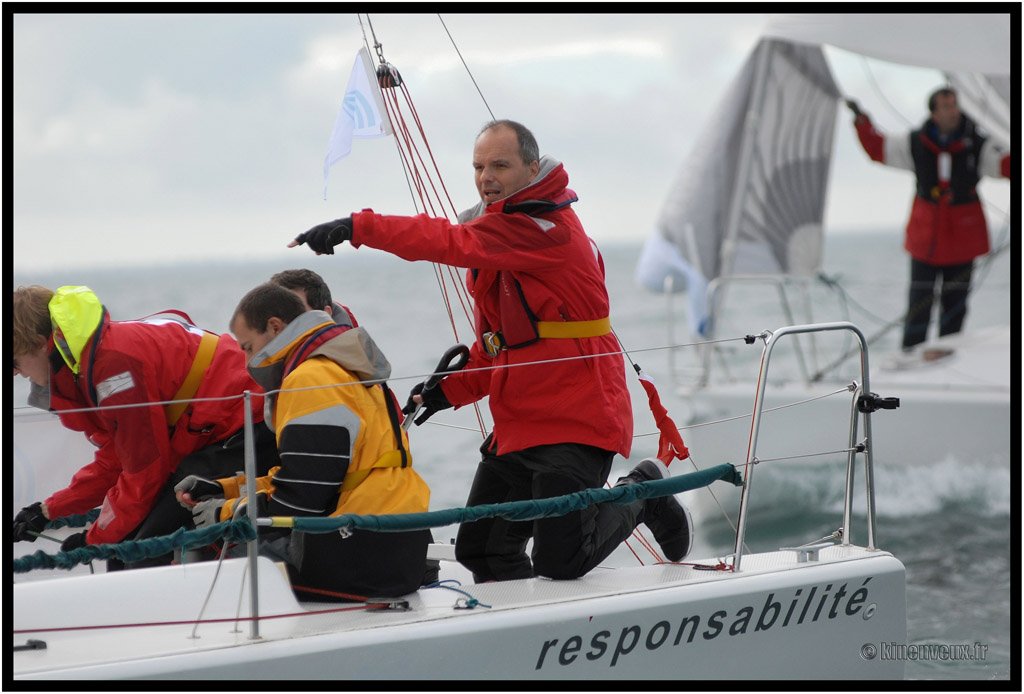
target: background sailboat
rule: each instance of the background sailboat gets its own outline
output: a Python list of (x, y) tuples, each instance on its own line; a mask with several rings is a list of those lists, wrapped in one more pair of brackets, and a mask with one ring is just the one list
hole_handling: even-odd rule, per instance
[[(1010, 145), (1010, 16), (1006, 14), (954, 15), (782, 15), (773, 17), (697, 143), (668, 196), (635, 270), (640, 284), (667, 296), (686, 291), (689, 340), (703, 343), (697, 357), (673, 371), (692, 411), (676, 419), (691, 425), (751, 413), (754, 382), (732, 378), (738, 348), (722, 343), (730, 338), (794, 323), (847, 319), (850, 297), (838, 283), (821, 275), (827, 203), (846, 192), (827, 190), (837, 127), (848, 127), (844, 96), (834, 78), (823, 48), (831, 46), (873, 58), (938, 69), (959, 93), (961, 107), (992, 136)], [(894, 360), (881, 349), (873, 350), (872, 388), (881, 395), (902, 398), (900, 410), (877, 416), (875, 438), (884, 462), (926, 467), (951, 458), (984, 467), (1009, 480), (1009, 313), (1005, 324), (981, 330), (970, 328), (970, 312), (967, 331), (940, 341), (950, 356), (933, 362)], [(818, 359), (814, 348), (825, 346), (803, 339), (790, 354), (792, 369), (767, 396), (772, 407), (820, 396), (853, 381), (858, 352), (846, 351), (847, 360)], [(685, 431), (688, 445), (707, 463), (746, 459), (749, 419), (731, 426)], [(839, 449), (843, 444), (815, 438), (827, 421), (796, 410), (772, 415), (787, 420), (775, 450), (794, 450), (784, 439), (800, 432), (807, 450)], [(974, 293), (977, 298), (991, 261), (1008, 247), (999, 239), (1003, 225), (989, 213), (991, 232), (995, 237), (991, 257), (978, 260)], [(835, 407), (816, 408), (825, 418), (849, 418), (850, 397), (837, 397)], [(903, 321), (897, 316), (873, 338), (894, 337)], [(893, 234), (901, 234), (905, 219), (893, 220)], [(754, 365), (760, 348), (746, 348)], [(995, 292), (995, 299), (1008, 305), (1008, 296)], [(677, 316), (670, 305), (668, 320), (672, 327)], [(908, 206), (913, 180), (907, 175)], [(888, 292), (906, 294), (906, 285)]]

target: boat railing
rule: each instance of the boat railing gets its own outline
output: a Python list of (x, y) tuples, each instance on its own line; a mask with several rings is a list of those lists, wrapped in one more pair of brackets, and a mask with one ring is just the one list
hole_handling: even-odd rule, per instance
[[(848, 331), (854, 335), (859, 346), (861, 379), (855, 387), (851, 407), (844, 501), (842, 545), (850, 545), (853, 508), (856, 453), (864, 453), (865, 492), (867, 523), (867, 550), (876, 550), (876, 530), (871, 413), (881, 408), (892, 409), (899, 405), (895, 398), (882, 399), (870, 391), (868, 345), (865, 335), (852, 323), (843, 321), (826, 323), (790, 326), (762, 334), (764, 345), (753, 411), (748, 458), (744, 467), (744, 484), (742, 488), (736, 534), (733, 565), (735, 572), (740, 570), (746, 531), (749, 516), (748, 505), (757, 458), (757, 445), (770, 367), (775, 346), (782, 338), (793, 338), (797, 335), (831, 331)], [(864, 443), (858, 442), (858, 420), (863, 417)]]
[[(246, 505), (247, 516), (250, 524), (253, 528), (257, 527), (258, 504), (256, 502), (256, 481), (257, 477), (255, 447), (255, 432), (251, 404), (252, 392), (247, 390), (244, 393), (244, 465), (246, 480), (246, 498), (253, 501)], [(251, 615), (255, 618), (250, 621), (250, 639), (259, 639), (259, 620), (258, 551), (258, 533), (254, 533), (254, 538), (247, 543), (248, 574), (250, 583), (250, 605)]]

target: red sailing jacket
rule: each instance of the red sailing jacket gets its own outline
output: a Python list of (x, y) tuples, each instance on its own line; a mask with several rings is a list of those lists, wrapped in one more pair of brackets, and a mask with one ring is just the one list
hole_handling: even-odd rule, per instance
[[(233, 434), (244, 426), (244, 401), (240, 399), (195, 402), (187, 407), (172, 430), (168, 427), (164, 407), (154, 406), (67, 413), (67, 409), (172, 400), (186, 378), (202, 337), (176, 323), (111, 322), (107, 313), (83, 350), (77, 379), (51, 344), (50, 404), (67, 428), (83, 432), (98, 448), (93, 462), (78, 470), (68, 487), (55, 493), (45, 501), (51, 519), (85, 512), (102, 504), (100, 515), (87, 534), (89, 544), (119, 542), (142, 521), (151, 510), (157, 494), (183, 457)], [(244, 391), (263, 392), (247, 373), (244, 355), (233, 338), (227, 334), (219, 336), (213, 358), (194, 397), (207, 398), (240, 394)], [(253, 422), (263, 421), (263, 398), (252, 398)]]
[(914, 259), (938, 266), (955, 265), (968, 262), (990, 250), (985, 215), (975, 187), (983, 174), (1010, 178), (1010, 156), (991, 146), (986, 147), (986, 138), (977, 132), (972, 121), (964, 115), (959, 130), (943, 145), (929, 135), (929, 120), (919, 129), (896, 139), (887, 138), (875, 129), (867, 116), (862, 114), (854, 122), (862, 147), (872, 160), (888, 165), (913, 171), (917, 179), (917, 191), (906, 228), (905, 249)]
[[(423, 215), (413, 217), (381, 216), (368, 209), (354, 215), (353, 246), (365, 245), (387, 251), (408, 260), (427, 260), (469, 269), (466, 286), (474, 300), (476, 336), (465, 372), (446, 377), (442, 385), (446, 397), (455, 406), (467, 405), (489, 395), (498, 455), (544, 444), (581, 443), (629, 456), (633, 428), (631, 407), (619, 345), (613, 334), (583, 338), (545, 338), (517, 349), (502, 350), (492, 359), (481, 346), (480, 335), (501, 328), (500, 298), (502, 290), (501, 271), (510, 271), (521, 287), (523, 299), (539, 321), (590, 321), (610, 315), (602, 261), (570, 205), (576, 194), (567, 189), (568, 177), (560, 163), (543, 177), (508, 198), (490, 204), (482, 215), (463, 225)], [(615, 355), (518, 367), (514, 365), (608, 353)], [(479, 367), (507, 367), (492, 370), (468, 372)]]

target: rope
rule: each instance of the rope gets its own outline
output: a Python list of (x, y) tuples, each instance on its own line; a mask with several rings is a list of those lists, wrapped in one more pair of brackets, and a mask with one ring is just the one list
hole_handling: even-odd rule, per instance
[(83, 527), (90, 524), (98, 518), (100, 512), (99, 508), (95, 508), (84, 514), (75, 514), (55, 519), (50, 520), (45, 527), (48, 529), (57, 529), (65, 527), (70, 527), (74, 528)]
[[(733, 464), (726, 463), (709, 469), (676, 477), (603, 489), (589, 489), (564, 496), (410, 514), (368, 515), (345, 514), (334, 517), (306, 517), (259, 519), (257, 525), (286, 525), (300, 531), (312, 533), (325, 533), (347, 529), (357, 529), (388, 532), (399, 532), (439, 527), (497, 517), (517, 521), (523, 521), (562, 515), (599, 503), (629, 504), (637, 500), (665, 496), (706, 486), (717, 480), (724, 480), (738, 486), (743, 482)], [(226, 521), (198, 530), (179, 529), (170, 535), (112, 544), (90, 545), (71, 551), (51, 555), (42, 551), (14, 560), (14, 573), (24, 573), (36, 568), (68, 568), (97, 559), (118, 558), (126, 562), (161, 556), (175, 549), (206, 546), (223, 539), (230, 542), (248, 542), (256, 537), (256, 533), (245, 516), (236, 520)]]
[(199, 530), (179, 529), (170, 535), (116, 543), (89, 545), (67, 552), (61, 552), (51, 555), (41, 550), (29, 555), (14, 560), (14, 573), (25, 573), (33, 569), (42, 568), (51, 569), (55, 568), (69, 569), (79, 564), (88, 563), (96, 559), (107, 559), (116, 558), (128, 563), (161, 556), (179, 548), (185, 549), (209, 545), (222, 539), (232, 542), (247, 542), (256, 538), (256, 532), (245, 518), (237, 521), (227, 521)]
[(465, 596), (465, 600), (460, 605), (460, 600), (456, 600), (455, 609), (473, 609), (478, 606), (489, 609), (493, 606), (480, 602), (469, 593), (461, 589), (445, 584), (452, 583), (461, 586), (461, 583), (453, 579), (446, 579), (426, 586), (427, 589), (440, 588), (453, 591)]
[(33, 627), (29, 629), (13, 630), (14, 634), (41, 632), (58, 632), (81, 631), (101, 629), (114, 629), (161, 626), (175, 626), (237, 622), (263, 621), (277, 619), (318, 616), (328, 614), (361, 610), (380, 609), (386, 605), (370, 604), (364, 604), (330, 609), (279, 614), (254, 616), (156, 622), (110, 624), (57, 627)]
[[(380, 84), (386, 114), (395, 135), (396, 146), (414, 206), (417, 210), (421, 209), (435, 217), (445, 216), (453, 220), (457, 215), (457, 211), (445, 185), (406, 82), (399, 79), (397, 84)], [(473, 325), (470, 297), (467, 290), (452, 267), (433, 263), (435, 276), (456, 342), (460, 341), (451, 294), (455, 295), (468, 324)], [(367, 21), (374, 39), (374, 47), (381, 65), (394, 69), (384, 58), (382, 47), (373, 30), (368, 14)], [(486, 426), (478, 403), (473, 404), (482, 438), (486, 436)], [(454, 46), (454, 38), (447, 32)]]
[(513, 521), (531, 521), (547, 517), (560, 516), (599, 503), (626, 505), (638, 500), (666, 496), (707, 486), (715, 481), (723, 480), (738, 486), (743, 483), (733, 464), (725, 463), (705, 470), (670, 478), (620, 486), (605, 489), (595, 488), (555, 497), (440, 510), (431, 512), (384, 515), (365, 515), (347, 514), (331, 517), (297, 517), (280, 520), (298, 530), (311, 533), (326, 533), (346, 529), (357, 529), (384, 532), (400, 532), (439, 527), (497, 517)]

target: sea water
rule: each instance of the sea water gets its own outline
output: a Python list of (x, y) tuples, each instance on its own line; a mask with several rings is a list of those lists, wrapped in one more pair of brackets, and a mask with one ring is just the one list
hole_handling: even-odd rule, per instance
[[(963, 479), (959, 469), (972, 461), (938, 460), (926, 476), (901, 480), (899, 470), (876, 468), (878, 545), (898, 557), (907, 569), (908, 643), (917, 649), (905, 664), (909, 679), (1008, 679), (1011, 672), (1011, 575), (1018, 563), (1011, 559), (1011, 492), (1001, 477)], [(409, 389), (432, 371), (444, 350), (456, 341), (433, 264), (409, 263), (372, 249), (345, 249), (334, 256), (318, 257), (301, 247), (272, 260), (230, 260), (140, 267), (94, 268), (28, 274), (15, 267), (15, 284), (88, 285), (99, 295), (115, 320), (139, 318), (171, 307), (185, 311), (200, 327), (225, 333), (233, 310), (244, 293), (282, 269), (304, 267), (318, 271), (387, 355), (393, 368), (390, 384), (403, 400)], [(853, 233), (829, 236), (823, 271), (839, 280), (849, 293), (850, 319), (870, 338), (873, 363), (898, 349), (898, 318), (904, 310), (909, 265), (898, 231), (887, 233)], [(633, 278), (640, 242), (603, 245), (613, 328), (630, 355), (655, 381), (670, 415), (685, 407), (685, 399), (676, 393), (668, 346), (689, 342), (685, 329), (685, 295), (671, 302), (678, 325), (670, 332), (666, 319), (667, 299), (640, 288)], [(410, 433), (416, 467), (432, 488), (431, 510), (463, 505), (474, 473), (481, 439), (480, 422), (489, 430), (490, 419), (486, 404), (442, 413)], [(833, 532), (843, 519), (832, 483), (810, 475), (794, 485), (793, 497), (777, 499), (748, 526), (747, 543), (755, 552), (810, 542)], [(977, 271), (965, 329), (1010, 322), (1011, 254), (1005, 251)], [(786, 324), (761, 303), (766, 297), (734, 295), (736, 324), (719, 325), (719, 335), (756, 333)], [(733, 540), (729, 521), (722, 517), (700, 525), (694, 557), (722, 556), (731, 552)], [(654, 432), (644, 393), (627, 368), (637, 433)], [(638, 459), (656, 453), (657, 436), (637, 437), (630, 460), (617, 458), (611, 478), (626, 472)], [(814, 321), (843, 320), (828, 300), (813, 305)], [(468, 344), (472, 338), (465, 315), (454, 298), (458, 340)], [(960, 646), (960, 658), (930, 658), (926, 646)], [(14, 389), (14, 407), (24, 407), (28, 383), (17, 377)], [(612, 564), (636, 563), (633, 553), (623, 546), (608, 560)], [(450, 541), (455, 528), (435, 529), (437, 540)], [(841, 476), (842, 471), (819, 469), (817, 475)]]

